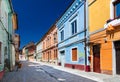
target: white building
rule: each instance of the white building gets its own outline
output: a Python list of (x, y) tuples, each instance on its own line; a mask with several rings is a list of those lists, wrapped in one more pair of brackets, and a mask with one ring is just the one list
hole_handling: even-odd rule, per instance
[(36, 60), (38, 61), (42, 61), (42, 42), (40, 40), (36, 45)]

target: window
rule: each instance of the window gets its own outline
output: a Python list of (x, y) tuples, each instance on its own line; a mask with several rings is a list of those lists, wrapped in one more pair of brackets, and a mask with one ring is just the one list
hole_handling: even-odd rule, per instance
[(64, 40), (64, 30), (62, 30), (61, 33), (61, 41)]
[(47, 37), (47, 42), (46, 40), (47, 46), (48, 48), (49, 46), (49, 37)]
[(57, 32), (56, 32), (53, 34), (54, 38), (54, 43), (57, 43)]
[(72, 31), (72, 35), (76, 33), (77, 33), (77, 21), (76, 20), (71, 23)]
[(0, 41), (0, 63), (1, 65), (1, 61), (2, 57), (1, 59), (1, 51), (2, 53), (1, 49), (1, 45), (2, 46)]
[(115, 2), (114, 3), (114, 16), (115, 18), (119, 18), (120, 16), (120, 0), (119, 0)]
[(56, 61), (57, 57), (57, 49), (55, 49), (54, 52), (54, 58)]
[(47, 48), (51, 46), (51, 37), (49, 35), (46, 40), (46, 46)]
[(51, 51), (49, 51), (49, 60), (52, 60)]
[(45, 42), (43, 42), (43, 49), (45, 49)]
[(73, 48), (72, 51), (72, 61), (77, 61), (77, 48)]
[(51, 37), (49, 37), (49, 48), (51, 45)]

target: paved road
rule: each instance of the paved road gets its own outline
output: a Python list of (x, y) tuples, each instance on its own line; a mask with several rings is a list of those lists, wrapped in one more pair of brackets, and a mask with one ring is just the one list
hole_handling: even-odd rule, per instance
[(6, 74), (5, 75), (1, 82), (96, 82), (89, 79), (85, 78), (72, 74), (71, 74), (67, 72), (61, 71), (54, 68), (46, 65), (42, 65), (35, 63), (26, 62), (22, 62), (23, 64), (22, 68), (20, 69), (18, 70), (20, 71), (15, 72), (17, 71), (10, 72)]

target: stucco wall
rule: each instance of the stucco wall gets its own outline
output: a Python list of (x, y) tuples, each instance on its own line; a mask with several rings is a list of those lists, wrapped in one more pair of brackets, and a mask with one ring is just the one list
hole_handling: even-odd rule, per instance
[(104, 28), (104, 25), (106, 22), (110, 17), (110, 0), (103, 0), (105, 1), (99, 0), (89, 0), (89, 2), (92, 1), (96, 1), (92, 3), (94, 4), (89, 5), (89, 31), (92, 32), (93, 32), (99, 29)]

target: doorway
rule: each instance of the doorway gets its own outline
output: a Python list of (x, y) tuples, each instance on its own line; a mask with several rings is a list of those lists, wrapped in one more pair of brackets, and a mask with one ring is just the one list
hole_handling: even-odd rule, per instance
[(98, 45), (94, 45), (93, 48), (93, 71), (99, 73), (101, 72), (100, 67), (100, 44), (96, 44)]
[(60, 52), (61, 56), (61, 66), (64, 67), (65, 65), (65, 51), (62, 51)]
[(115, 52), (116, 60), (116, 74), (119, 74), (120, 76), (120, 41), (116, 41), (115, 43), (114, 41), (115, 50), (116, 54)]

